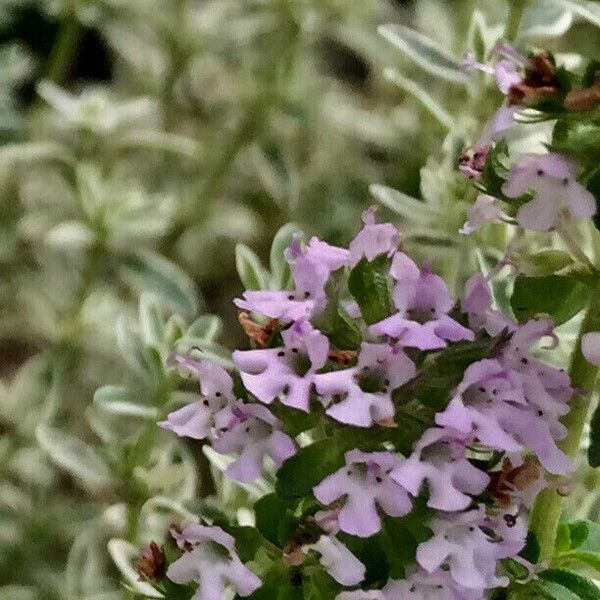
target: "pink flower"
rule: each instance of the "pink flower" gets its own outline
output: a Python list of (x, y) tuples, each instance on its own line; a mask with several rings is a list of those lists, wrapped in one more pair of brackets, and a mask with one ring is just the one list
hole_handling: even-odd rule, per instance
[(525, 154), (510, 170), (508, 179), (502, 187), (503, 193), (510, 198), (519, 198), (529, 191), (533, 191), (533, 199), (521, 206), (516, 217), (519, 224), (524, 228), (536, 231), (547, 231), (559, 225), (563, 206), (572, 217), (579, 220), (593, 217), (596, 212), (596, 202), (594, 196), (576, 181), (576, 165), (566, 157), (555, 153), (545, 155)]
[(364, 453), (358, 450), (352, 450), (345, 454), (346, 465), (325, 479), (312, 490), (318, 501), (326, 505), (344, 497), (343, 505), (338, 515), (339, 526), (342, 531), (362, 537), (369, 537), (380, 531), (381, 525), (378, 509), (391, 516), (398, 517), (408, 514), (412, 505), (406, 491), (388, 475), (397, 463), (397, 459), (393, 453), (387, 452)]
[(281, 423), (266, 407), (258, 404), (244, 404), (239, 402), (231, 407), (227, 407), (216, 416), (216, 424), (218, 435), (212, 445), (213, 449), (220, 454), (237, 454), (238, 458), (226, 469), (225, 473), (229, 478), (242, 483), (249, 483), (260, 477), (263, 469), (263, 461), (266, 456), (270, 457), (277, 467), (296, 452), (295, 442), (281, 430)]
[(472, 465), (466, 458), (466, 444), (458, 439), (460, 434), (439, 428), (433, 428), (426, 431), (415, 445), (413, 453), (406, 459), (400, 461), (391, 472), (391, 478), (402, 486), (414, 496), (418, 496), (423, 482), (427, 483), (429, 497), (427, 505), (438, 510), (449, 511), (463, 510), (469, 506), (473, 499), (468, 494), (476, 495), (483, 492), (490, 480), (489, 476)]
[(349, 245), (349, 265), (354, 266), (364, 257), (370, 262), (380, 255), (384, 254), (390, 256), (395, 252), (398, 246), (400, 237), (398, 230), (390, 223), (376, 223), (375, 218), (375, 206), (363, 212), (362, 217), (364, 225), (363, 229), (358, 233)]
[(218, 527), (209, 527), (196, 524), (186, 526), (177, 542), (187, 548), (190, 544), (193, 548), (185, 553), (168, 567), (167, 576), (171, 581), (183, 585), (192, 582), (198, 583), (198, 589), (191, 600), (221, 600), (227, 587), (231, 586), (240, 596), (245, 597), (251, 594), (262, 585), (261, 580), (241, 562), (235, 550), (235, 541), (233, 537)]
[(284, 347), (233, 352), (233, 359), (240, 370), (243, 383), (248, 391), (258, 398), (261, 402), (270, 403), (278, 396), (283, 404), (308, 412), (310, 395), (317, 371), (323, 367), (327, 361), (329, 346), (328, 339), (306, 321), (302, 320), (296, 322), (282, 333)]
[(163, 428), (171, 430), (179, 436), (197, 439), (203, 439), (209, 436), (214, 425), (214, 416), (229, 403), (235, 400), (232, 377), (221, 367), (210, 360), (195, 361), (180, 355), (173, 355), (169, 360), (170, 364), (174, 364), (194, 374), (198, 379), (200, 383), (201, 400), (192, 403), (170, 413), (166, 420), (157, 424)]
[(394, 255), (390, 272), (396, 283), (393, 293), (393, 297), (397, 313), (371, 326), (370, 331), (379, 335), (385, 335), (398, 340), (401, 346), (414, 347), (424, 350), (438, 349), (446, 346), (448, 341), (473, 340), (474, 336), (472, 331), (464, 327), (447, 314), (452, 309), (454, 302), (446, 285), (440, 277), (426, 268), (420, 269), (406, 254), (399, 252)]
[[(314, 379), (317, 392), (323, 395), (328, 415), (340, 422), (363, 427), (371, 426), (374, 422), (383, 421), (394, 416), (394, 408), (391, 397), (393, 391), (414, 377), (415, 373), (415, 365), (400, 347), (383, 344), (362, 343), (357, 363), (355, 367), (315, 375)], [(342, 396), (340, 401), (332, 403), (336, 396)]]

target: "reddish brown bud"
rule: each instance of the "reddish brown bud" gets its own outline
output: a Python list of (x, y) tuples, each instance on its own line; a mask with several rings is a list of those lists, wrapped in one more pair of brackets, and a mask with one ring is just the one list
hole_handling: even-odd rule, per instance
[(165, 564), (164, 555), (160, 547), (153, 541), (150, 544), (141, 548), (139, 557), (136, 563), (136, 570), (139, 575), (140, 581), (156, 581), (164, 578)]
[(265, 347), (269, 342), (271, 336), (279, 325), (278, 320), (274, 319), (270, 320), (266, 325), (261, 325), (252, 320), (250, 314), (246, 312), (241, 312), (238, 317), (239, 322), (245, 334), (260, 347)]

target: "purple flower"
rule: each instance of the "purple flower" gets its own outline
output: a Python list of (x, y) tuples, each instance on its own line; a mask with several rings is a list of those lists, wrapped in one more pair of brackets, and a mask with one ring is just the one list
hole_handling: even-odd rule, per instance
[(233, 389), (233, 380), (226, 370), (209, 360), (195, 361), (180, 355), (174, 355), (168, 360), (172, 364), (176, 364), (181, 368), (193, 373), (199, 380), (202, 399), (185, 406), (169, 414), (166, 420), (158, 423), (160, 427), (173, 431), (179, 436), (200, 439), (208, 437), (214, 424), (215, 415), (229, 403), (235, 400)]
[(600, 365), (600, 332), (590, 332), (583, 335), (581, 342), (581, 350), (586, 360), (591, 364), (596, 366)]
[(484, 330), (491, 336), (498, 336), (503, 330), (513, 331), (516, 327), (516, 323), (504, 314), (492, 308), (492, 295), (488, 281), (483, 274), (477, 273), (468, 280), (465, 286), (465, 294), (461, 304), (462, 311), (467, 314), (470, 327), (477, 332)]
[(473, 340), (474, 336), (472, 331), (464, 327), (446, 314), (453, 308), (454, 302), (446, 285), (442, 279), (427, 268), (420, 269), (406, 254), (398, 252), (394, 256), (390, 272), (396, 283), (393, 294), (395, 305), (399, 312), (377, 323), (370, 328), (371, 332), (397, 339), (402, 346), (418, 348), (422, 350), (440, 349), (446, 346), (448, 341)]
[(399, 517), (408, 513), (412, 505), (406, 491), (391, 478), (389, 474), (398, 461), (392, 452), (378, 452), (366, 453), (353, 449), (345, 454), (346, 465), (325, 479), (312, 489), (315, 496), (322, 504), (328, 505), (341, 498), (345, 498), (338, 516), (339, 527), (344, 532), (362, 537), (369, 537), (380, 531), (381, 523), (378, 508), (390, 516)]
[(288, 458), (297, 452), (294, 441), (281, 430), (281, 423), (266, 407), (258, 404), (244, 404), (239, 402), (232, 406), (224, 409), (216, 415), (216, 427), (219, 435), (212, 445), (215, 451), (222, 454), (237, 454), (238, 458), (226, 469), (225, 473), (229, 478), (242, 483), (249, 483), (261, 476), (265, 456), (269, 456), (278, 468)]
[(428, 506), (445, 511), (454, 511), (466, 509), (472, 500), (468, 494), (476, 495), (483, 492), (490, 480), (487, 474), (473, 466), (466, 458), (466, 445), (445, 429), (433, 428), (426, 431), (417, 443), (410, 457), (399, 462), (392, 471), (391, 478), (402, 486), (414, 496), (418, 496), (423, 482), (427, 482), (429, 494)]
[(311, 389), (315, 379), (316, 372), (324, 366), (327, 361), (329, 346), (328, 339), (306, 321), (302, 320), (296, 322), (282, 333), (284, 347), (233, 352), (233, 359), (240, 370), (243, 383), (248, 390), (262, 402), (270, 403), (279, 396), (283, 404), (308, 412)]
[(313, 237), (308, 246), (303, 248), (297, 236), (284, 254), (289, 263), (295, 285), (295, 291), (246, 291), (241, 299), (235, 299), (234, 304), (241, 309), (259, 313), (284, 322), (288, 322), (310, 317), (319, 312), (325, 307), (327, 300), (325, 292), (325, 286), (332, 272), (341, 268), (347, 264), (349, 254), (347, 250), (332, 246)]
[(564, 453), (556, 446), (555, 440), (563, 438), (567, 431), (554, 415), (545, 413), (526, 401), (520, 378), (517, 373), (507, 370), (496, 360), (483, 360), (468, 366), (462, 382), (457, 389), (456, 394), (443, 412), (436, 415), (436, 424), (459, 431), (464, 435), (472, 435), (475, 439), (491, 448), (508, 452), (522, 452), (526, 447), (534, 451), (545, 468), (552, 473), (564, 474), (571, 469), (571, 463)]
[(555, 153), (545, 155), (527, 154), (522, 156), (520, 161), (511, 168), (508, 179), (502, 187), (503, 193), (510, 198), (517, 198), (532, 190), (534, 197), (519, 208), (516, 219), (523, 228), (537, 231), (548, 231), (560, 223), (562, 207), (565, 207), (572, 217), (578, 219), (591, 218), (596, 212), (596, 203), (593, 195), (576, 181), (576, 165), (566, 157)]
[(487, 532), (490, 524), (482, 508), (434, 519), (430, 525), (434, 534), (432, 538), (417, 547), (417, 561), (426, 572), (431, 573), (438, 571), (442, 566), (447, 566), (450, 575), (457, 584), (466, 588), (480, 590), (508, 585), (508, 578), (496, 576), (497, 561), (515, 554), (523, 547), (525, 538), (524, 529), (521, 527), (514, 531), (522, 536), (518, 543), (512, 540), (508, 544), (499, 543), (498, 539)]
[(351, 242), (349, 246), (349, 265), (354, 266), (364, 257), (370, 262), (380, 255), (384, 254), (390, 256), (396, 251), (399, 243), (400, 237), (398, 230), (390, 223), (376, 223), (375, 216), (376, 207), (372, 207), (362, 213), (362, 218), (364, 225), (363, 229), (359, 232)]
[(383, 589), (385, 600), (483, 600), (484, 596), (483, 590), (475, 590), (465, 589), (454, 581), (448, 572), (440, 570), (431, 573), (418, 569), (408, 575), (407, 579), (389, 581)]
[(196, 524), (192, 524), (185, 528), (181, 535), (181, 540), (186, 547), (193, 546), (191, 550), (186, 552), (168, 567), (167, 576), (173, 582), (184, 585), (190, 582), (196, 582), (199, 586), (191, 600), (221, 600), (227, 587), (231, 586), (240, 596), (245, 597), (251, 594), (262, 585), (261, 580), (241, 562), (235, 550), (235, 541), (233, 537), (218, 527), (209, 527)]
[(467, 208), (467, 214), (468, 219), (459, 231), (460, 234), (468, 235), (476, 231), (487, 222), (500, 223), (508, 217), (499, 206), (496, 198), (485, 194), (478, 196), (475, 202)]
[[(324, 396), (328, 415), (340, 422), (363, 427), (371, 426), (375, 422), (383, 421), (394, 416), (394, 408), (391, 397), (393, 391), (414, 377), (416, 371), (414, 364), (400, 347), (383, 344), (362, 343), (357, 365), (351, 368), (315, 375), (314, 380), (317, 391)], [(341, 396), (341, 401), (331, 404), (336, 396)]]
[(314, 550), (320, 554), (320, 562), (329, 574), (340, 584), (346, 586), (353, 586), (359, 584), (364, 578), (366, 570), (364, 564), (350, 552), (346, 546), (336, 538), (332, 536), (322, 535), (315, 544), (303, 547), (308, 550)]

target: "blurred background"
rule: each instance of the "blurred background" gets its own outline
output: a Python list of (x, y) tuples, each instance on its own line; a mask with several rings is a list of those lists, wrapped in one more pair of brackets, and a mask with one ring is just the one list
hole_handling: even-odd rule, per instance
[[(463, 74), (459, 59), (469, 49), (482, 59), (501, 35), (510, 9), (506, 2), (480, 0), (0, 0), (0, 481), (0, 600), (115, 600), (145, 596), (130, 564), (138, 545), (163, 531), (167, 519), (217, 507), (236, 512), (262, 490), (229, 488), (215, 473), (216, 458), (161, 432), (154, 424), (167, 408), (190, 397), (194, 386), (181, 386), (164, 367), (164, 359), (174, 345), (198, 345), (226, 363), (228, 349), (244, 343), (231, 300), (246, 287), (276, 286), (275, 255), (296, 229), (345, 244), (358, 228), (361, 211), (374, 203), (404, 231), (406, 247), (421, 260), (431, 260), (456, 287), (476, 268), (495, 263), (506, 241), (502, 225), (471, 239), (456, 235), (475, 192), (455, 169), (462, 149), (473, 141), (501, 100), (489, 78)], [(578, 10), (579, 2), (534, 1), (523, 16), (518, 34), (523, 45), (551, 48), (572, 65), (583, 56), (598, 56), (600, 13)], [(584, 491), (575, 503), (587, 514), (598, 516), (598, 499)], [(516, 134), (516, 141), (544, 134), (541, 128)], [(247, 274), (246, 264), (262, 275), (257, 282)], [(590, 490), (598, 482), (588, 473)]]

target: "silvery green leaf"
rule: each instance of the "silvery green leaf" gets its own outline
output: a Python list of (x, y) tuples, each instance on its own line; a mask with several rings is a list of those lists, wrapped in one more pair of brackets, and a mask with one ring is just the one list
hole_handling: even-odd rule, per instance
[(552, 0), (539, 0), (529, 5), (522, 18), (519, 35), (528, 38), (558, 37), (566, 33), (571, 26), (573, 19), (573, 12), (566, 7), (562, 7)]
[(394, 189), (378, 184), (373, 184), (369, 187), (369, 191), (373, 197), (394, 212), (412, 221), (424, 224), (435, 218), (437, 213), (429, 207), (426, 203)]
[(143, 376), (147, 376), (148, 372), (148, 367), (144, 344), (140, 334), (133, 328), (131, 323), (124, 314), (117, 319), (116, 328), (116, 335), (117, 345), (121, 355), (130, 366), (136, 370)]
[(54, 463), (71, 474), (82, 482), (87, 488), (96, 489), (110, 485), (111, 481), (110, 471), (103, 460), (98, 455), (93, 448), (81, 440), (64, 432), (48, 426), (40, 425), (36, 430), (36, 438), (41, 447), (46, 451)]
[(390, 42), (427, 72), (454, 83), (466, 84), (468, 79), (462, 70), (458, 60), (435, 42), (417, 31), (399, 24), (389, 24), (378, 27), (378, 33)]
[(47, 245), (70, 250), (84, 249), (90, 246), (94, 241), (95, 237), (93, 232), (83, 223), (79, 221), (66, 221), (51, 228), (45, 235), (44, 240)]
[(180, 352), (189, 352), (192, 348), (194, 352), (193, 358), (198, 359), (212, 360), (227, 368), (231, 368), (233, 364), (230, 350), (220, 345), (213, 342), (208, 342), (203, 339), (192, 337), (185, 335), (179, 342), (176, 349)]
[(55, 110), (63, 116), (69, 119), (78, 112), (78, 103), (75, 97), (50, 81), (42, 80), (37, 85), (37, 91), (40, 97)]
[(600, 27), (600, 6), (598, 3), (586, 0), (549, 0), (554, 4), (570, 11), (582, 19), (589, 22), (597, 27)]
[(389, 68), (384, 70), (384, 76), (386, 79), (417, 100), (434, 116), (441, 125), (448, 129), (451, 128), (455, 120), (428, 92), (414, 81), (405, 77), (400, 73), (394, 69)]
[(23, 142), (25, 143), (11, 144), (4, 145), (0, 150), (0, 166), (5, 167), (11, 166), (15, 163), (26, 163), (42, 161), (55, 161), (72, 165), (75, 160), (69, 149), (61, 144), (53, 142)]
[(111, 538), (108, 542), (108, 551), (114, 563), (128, 584), (136, 593), (144, 595), (151, 598), (160, 598), (164, 597), (148, 583), (139, 581), (139, 576), (134, 567), (133, 564), (139, 555), (139, 548), (124, 539)]
[(299, 227), (293, 223), (288, 223), (280, 228), (274, 237), (271, 245), (270, 254), (270, 266), (272, 278), (272, 282), (274, 289), (287, 289), (291, 282), (291, 272), (287, 261), (284, 255), (285, 249), (289, 247), (292, 241), (294, 234), (300, 232)]
[(197, 295), (194, 282), (175, 264), (155, 252), (148, 250), (128, 253), (121, 253), (119, 257), (121, 275), (125, 281), (140, 291), (146, 290), (154, 293), (168, 306), (188, 316), (195, 314), (198, 309)]
[(143, 148), (177, 154), (190, 158), (196, 159), (201, 155), (202, 148), (198, 142), (184, 136), (159, 131), (142, 129), (143, 130), (133, 130), (125, 132), (112, 141), (113, 146), (120, 149), (141, 149)]
[(207, 342), (211, 342), (220, 336), (223, 328), (223, 322), (221, 318), (215, 315), (205, 314), (207, 315), (202, 315), (191, 324), (185, 333), (186, 337), (193, 337), (201, 339)]
[(140, 510), (140, 515), (142, 519), (147, 515), (156, 512), (162, 512), (173, 513), (189, 522), (198, 521), (198, 517), (193, 513), (189, 511), (179, 502), (171, 498), (164, 496), (154, 496), (144, 503)]
[(235, 252), (236, 268), (241, 281), (247, 290), (255, 290), (268, 289), (268, 276), (258, 257), (249, 247), (244, 244), (238, 243), (235, 248)]
[(111, 385), (107, 385), (98, 389), (94, 394), (93, 401), (96, 406), (103, 411), (109, 414), (155, 420), (159, 417), (158, 409), (154, 407), (141, 404), (137, 402), (135, 398), (128, 389), (123, 386)]
[(152, 345), (158, 348), (162, 346), (165, 334), (165, 324), (161, 309), (153, 295), (143, 292), (140, 298), (138, 310), (140, 328), (143, 340), (148, 345)]
[(0, 587), (0, 600), (39, 600), (40, 596), (34, 587), (18, 585), (8, 585)]

